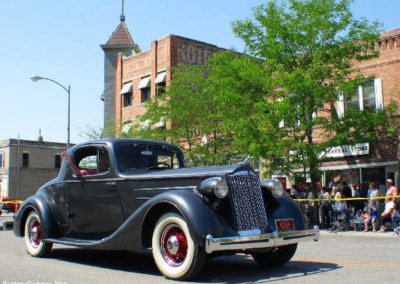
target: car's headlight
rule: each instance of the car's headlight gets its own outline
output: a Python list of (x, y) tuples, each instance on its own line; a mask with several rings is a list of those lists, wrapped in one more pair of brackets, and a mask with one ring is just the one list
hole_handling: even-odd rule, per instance
[(270, 191), (275, 198), (278, 198), (284, 193), (283, 186), (280, 180), (278, 179), (268, 179), (266, 180), (261, 182), (261, 187)]
[(225, 177), (213, 177), (205, 180), (201, 182), (201, 183), (198, 187), (198, 191), (202, 194), (209, 196), (213, 195), (218, 198), (220, 199), (224, 198), (228, 195), (229, 189), (227, 182)]

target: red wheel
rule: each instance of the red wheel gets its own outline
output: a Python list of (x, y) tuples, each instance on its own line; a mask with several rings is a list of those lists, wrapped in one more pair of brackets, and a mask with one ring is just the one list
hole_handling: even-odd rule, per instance
[(187, 224), (181, 216), (174, 213), (169, 213), (162, 216), (157, 223), (154, 231), (152, 241), (153, 253), (153, 257), (158, 268), (166, 277), (173, 279), (188, 279), (193, 277), (199, 273), (204, 266), (206, 257), (206, 254), (203, 248), (195, 244), (190, 235)]
[(32, 256), (43, 257), (47, 255), (50, 251), (52, 247), (52, 244), (43, 242), (42, 235), (42, 226), (40, 218), (37, 212), (34, 211), (29, 214), (25, 223), (24, 239), (28, 251)]
[(187, 239), (184, 233), (180, 227), (175, 224), (171, 224), (163, 229), (160, 241), (160, 246), (161, 252), (166, 262), (173, 266), (178, 266), (182, 264), (186, 258), (188, 249)]

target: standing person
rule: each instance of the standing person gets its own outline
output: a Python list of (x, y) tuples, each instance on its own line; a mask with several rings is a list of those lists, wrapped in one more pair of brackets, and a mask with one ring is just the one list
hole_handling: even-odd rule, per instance
[(387, 231), (387, 227), (385, 226), (385, 222), (392, 221), (392, 213), (394, 209), (394, 203), (390, 198), (386, 198), (385, 201), (385, 208), (384, 213), (383, 211), (381, 215), (382, 219), (382, 223), (381, 230), (378, 232), (385, 232)]
[(292, 186), (290, 190), (290, 195), (293, 199), (297, 199), (301, 196), (299, 196), (299, 192), (297, 191), (296, 186), (295, 184), (292, 184)]
[(346, 202), (346, 209), (348, 209), (350, 211), (354, 209), (354, 205), (352, 200), (347, 200), (352, 198), (352, 195), (351, 190), (346, 181), (342, 181), (340, 184), (341, 194), (341, 198), (343, 198), (347, 199)]
[(320, 212), (321, 224), (322, 228), (328, 227), (331, 222), (330, 221), (330, 213), (332, 210), (332, 208), (330, 202), (330, 196), (325, 187), (322, 187), (320, 197), (319, 195), (320, 203)]
[(342, 200), (340, 200), (341, 196), (340, 194), (341, 193), (337, 194), (338, 198), (334, 204), (333, 209), (334, 213), (334, 217), (335, 225), (339, 227), (340, 225), (340, 216), (345, 215), (345, 221), (347, 218), (347, 205), (346, 201)]
[[(386, 182), (387, 188), (386, 196), (398, 196), (398, 189), (395, 187), (392, 179), (388, 179)], [(400, 200), (399, 199), (393, 198), (393, 202), (396, 203)]]
[(333, 186), (335, 187), (332, 187), (331, 193), (330, 195), (330, 199), (337, 199), (338, 197), (337, 198), (338, 192), (337, 187)]
[(363, 182), (362, 184), (361, 182), (360, 189), (360, 197), (362, 197), (366, 198), (368, 195), (368, 191), (369, 187), (367, 182)]
[[(376, 199), (374, 198), (382, 196), (382, 193), (378, 190), (375, 182), (371, 182), (370, 184), (369, 195), (368, 194), (369, 202), (369, 207), (371, 207), (371, 201)], [(376, 202), (377, 204), (380, 202)]]
[(352, 196), (350, 187), (347, 184), (347, 182), (343, 181), (340, 184), (341, 194), (342, 198), (351, 198)]
[[(358, 187), (357, 184), (351, 184), (351, 188), (352, 198), (360, 198), (360, 192)], [(353, 200), (354, 212), (358, 212), (360, 210), (362, 211), (364, 207), (364, 205), (362, 201), (360, 200)]]

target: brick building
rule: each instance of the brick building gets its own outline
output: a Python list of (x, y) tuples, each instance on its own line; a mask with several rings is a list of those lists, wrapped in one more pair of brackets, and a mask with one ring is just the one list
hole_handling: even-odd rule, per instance
[[(113, 84), (113, 92), (108, 93), (110, 105), (105, 101), (105, 118), (107, 113), (114, 113), (114, 129), (117, 135), (119, 129), (123, 130), (135, 122), (136, 116), (145, 113), (143, 102), (162, 92), (171, 79), (170, 68), (180, 63), (202, 64), (215, 52), (222, 49), (214, 45), (174, 35), (169, 35), (151, 43), (151, 49), (143, 52), (135, 52), (127, 56), (124, 50), (117, 54), (115, 49), (111, 57), (105, 49), (106, 60), (114, 62), (112, 70), (106, 70), (105, 85)], [(328, 185), (339, 177), (351, 183), (359, 183), (374, 180), (383, 185), (386, 178), (393, 178), (398, 185), (397, 142), (392, 140), (381, 141), (371, 144), (360, 144), (355, 147), (349, 147), (345, 145), (332, 149), (329, 155), (333, 158), (330, 162), (322, 165), (321, 169), (323, 173), (321, 180), (322, 185)], [(382, 34), (378, 46), (381, 52), (380, 57), (366, 62), (355, 63), (354, 67), (372, 78), (366, 81), (360, 86), (350, 102), (346, 102), (339, 96), (336, 106), (339, 113), (344, 114), (348, 106), (356, 106), (362, 109), (381, 109), (392, 101), (400, 102), (400, 28)], [(283, 177), (291, 183), (292, 177)], [(133, 44), (128, 39), (124, 45)], [(120, 24), (114, 34), (119, 32)], [(111, 79), (110, 74), (115, 74)]]
[(140, 49), (134, 43), (125, 24), (125, 17), (121, 16), (121, 21), (106, 44), (101, 46), (105, 53), (105, 89), (103, 93), (104, 107), (104, 116), (105, 126), (109, 126), (113, 123), (113, 130), (117, 135), (120, 130), (128, 127), (135, 122), (135, 117), (144, 113), (143, 103), (147, 100), (163, 92), (171, 79), (171, 72), (170, 68), (176, 66), (180, 63), (193, 64), (203, 64), (215, 52), (222, 49), (214, 45), (178, 36), (174, 35), (168, 35), (152, 42), (150, 50), (140, 52)]
[[(321, 168), (324, 174), (321, 184), (328, 185), (334, 181), (341, 178), (345, 180), (349, 183), (361, 183), (373, 180), (377, 182), (383, 191), (385, 180), (389, 178), (393, 179), (397, 185), (399, 184), (398, 169), (398, 141), (387, 138), (379, 138), (378, 142), (359, 144), (355, 149), (347, 146), (337, 147), (331, 151), (330, 155), (333, 159), (331, 162), (323, 164)], [(358, 87), (357, 91), (349, 102), (344, 102), (340, 96), (337, 105), (339, 113), (345, 113), (347, 105), (356, 106), (361, 110), (366, 109), (382, 109), (393, 101), (400, 105), (400, 28), (382, 34), (377, 46), (380, 50), (380, 57), (362, 62), (356, 62), (353, 67), (363, 73), (365, 77), (371, 78)]]
[(46, 142), (41, 140), (37, 141), (21, 140), (15, 139), (0, 140), (0, 197), (7, 197), (25, 199), (35, 193), (39, 187), (57, 176), (61, 165), (61, 153), (66, 147), (65, 143)]

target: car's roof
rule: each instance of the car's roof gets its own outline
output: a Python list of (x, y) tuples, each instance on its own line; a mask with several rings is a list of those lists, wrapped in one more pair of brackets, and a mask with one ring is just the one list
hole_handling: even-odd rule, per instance
[(104, 138), (102, 139), (92, 140), (78, 144), (74, 147), (79, 147), (81, 146), (94, 144), (103, 143), (113, 145), (129, 144), (150, 145), (154, 145), (162, 147), (165, 147), (175, 151), (180, 151), (180, 149), (178, 146), (162, 141), (150, 140), (146, 139), (128, 138)]

